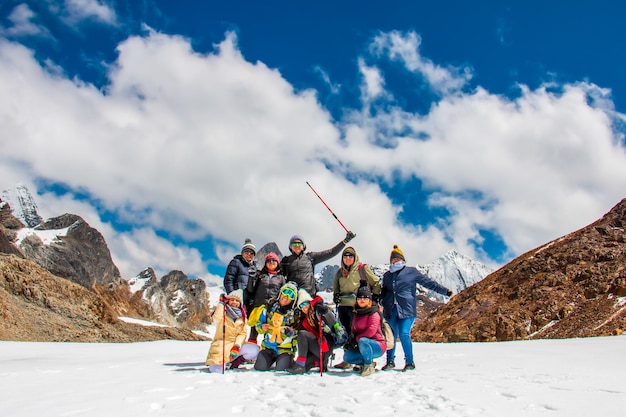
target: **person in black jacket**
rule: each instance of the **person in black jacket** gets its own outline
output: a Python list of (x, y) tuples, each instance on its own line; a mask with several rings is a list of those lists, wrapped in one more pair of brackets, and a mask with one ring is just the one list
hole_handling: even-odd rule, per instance
[[(406, 266), (404, 255), (398, 246), (394, 245), (390, 257), (390, 269), (383, 275), (381, 296), (384, 316), (392, 328), (395, 336), (399, 337), (405, 357), (405, 366), (402, 371), (415, 370), (410, 332), (417, 315), (417, 305), (416, 286), (419, 284), (430, 290), (437, 292), (443, 295), (451, 296), (453, 292), (420, 272), (414, 267)], [(387, 363), (382, 367), (383, 371), (395, 369), (395, 346), (387, 352)]]
[(290, 240), (289, 245), (290, 255), (284, 257), (281, 261), (281, 269), (285, 275), (288, 281), (295, 282), (299, 288), (306, 290), (311, 296), (315, 296), (318, 290), (316, 281), (314, 275), (314, 269), (316, 264), (326, 261), (337, 255), (348, 242), (356, 236), (353, 232), (348, 231), (345, 238), (332, 248), (324, 251), (314, 252), (306, 252), (306, 246), (301, 236), (295, 234)]
[[(224, 278), (224, 286), (226, 293), (230, 293), (237, 289), (242, 289), (245, 295), (249, 278), (256, 276), (257, 270), (254, 258), (256, 253), (256, 247), (248, 237), (244, 243), (241, 250), (241, 254), (235, 256), (228, 265)], [(248, 300), (243, 300), (246, 305)]]
[(320, 296), (313, 298), (304, 289), (298, 290), (297, 308), (299, 313), (297, 323), (297, 356), (295, 362), (289, 370), (290, 374), (302, 374), (314, 367), (322, 367), (325, 371), (328, 366), (328, 361), (334, 348), (344, 343), (347, 338), (347, 332), (330, 308), (325, 304)]
[[(265, 258), (263, 267), (256, 277), (250, 277), (248, 281), (247, 291), (248, 307), (247, 311), (251, 312), (255, 308), (267, 304), (272, 298), (277, 298), (281, 287), (287, 282), (280, 269), (279, 258), (274, 252), (270, 252)], [(252, 343), (257, 343), (257, 339), (258, 333), (255, 327), (251, 327), (250, 336), (248, 341)]]

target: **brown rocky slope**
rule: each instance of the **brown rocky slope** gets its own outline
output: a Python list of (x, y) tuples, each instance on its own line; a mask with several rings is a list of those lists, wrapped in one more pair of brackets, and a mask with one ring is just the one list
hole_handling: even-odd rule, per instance
[(547, 338), (567, 338), (621, 334), (626, 328), (626, 198), (599, 220), (586, 227), (527, 252), (472, 286), (456, 295), (445, 305), (414, 326), (411, 337), (416, 341), (449, 342), (496, 341)]
[(128, 342), (166, 339), (189, 340), (205, 340), (188, 330), (170, 327), (146, 327), (119, 321), (109, 305), (98, 294), (68, 280), (56, 276), (29, 260), (22, 259), (15, 255), (0, 254), (0, 340), (74, 342)]

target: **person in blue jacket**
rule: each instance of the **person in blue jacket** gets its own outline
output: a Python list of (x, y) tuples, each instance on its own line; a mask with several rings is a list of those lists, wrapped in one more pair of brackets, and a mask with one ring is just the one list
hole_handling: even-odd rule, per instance
[[(381, 296), (383, 309), (383, 315), (392, 328), (395, 336), (400, 338), (405, 357), (405, 366), (402, 371), (415, 370), (410, 331), (416, 318), (417, 298), (416, 294), (417, 284), (443, 295), (452, 296), (452, 291), (429, 278), (420, 272), (415, 267), (407, 266), (404, 255), (398, 246), (394, 245), (390, 257), (390, 269), (383, 275)], [(384, 372), (395, 368), (395, 347), (387, 351), (387, 363), (381, 368)]]
[(241, 254), (236, 255), (228, 264), (224, 278), (224, 288), (228, 294), (240, 288), (244, 293), (244, 300), (242, 300), (245, 306), (249, 303), (246, 292), (249, 279), (255, 279), (257, 272), (257, 266), (255, 261), (256, 249), (250, 238), (246, 238), (241, 250)]

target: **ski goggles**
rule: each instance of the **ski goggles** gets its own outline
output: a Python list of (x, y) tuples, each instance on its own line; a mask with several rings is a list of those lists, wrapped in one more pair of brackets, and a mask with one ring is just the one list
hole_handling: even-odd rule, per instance
[(281, 291), (281, 295), (283, 295), (291, 300), (295, 300), (296, 296), (296, 292), (293, 288), (287, 287), (288, 288), (283, 288)]

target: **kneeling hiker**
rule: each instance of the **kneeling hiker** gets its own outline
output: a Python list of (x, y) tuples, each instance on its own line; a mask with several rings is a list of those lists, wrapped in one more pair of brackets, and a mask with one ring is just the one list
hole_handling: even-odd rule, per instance
[(357, 303), (355, 307), (351, 334), (345, 347), (344, 360), (348, 364), (363, 365), (360, 375), (364, 377), (372, 374), (376, 371), (372, 359), (382, 356), (387, 349), (386, 342), (382, 330), (382, 318), (378, 304), (372, 302), (372, 295), (369, 287), (365, 286), (358, 289), (357, 294)]
[(302, 374), (314, 367), (320, 367), (322, 371), (327, 369), (328, 360), (334, 348), (343, 344), (347, 338), (347, 333), (330, 308), (326, 306), (320, 296), (313, 298), (304, 290), (300, 288), (298, 296), (298, 308), (301, 312), (298, 326), (299, 330), (297, 337), (298, 354), (295, 363), (288, 371), (293, 374)]
[(292, 366), (292, 362), (296, 349), (296, 343), (294, 326), (296, 321), (295, 314), (295, 306), (298, 289), (294, 283), (289, 282), (281, 287), (278, 298), (273, 299), (266, 305), (258, 307), (253, 311), (252, 316), (258, 316), (258, 321), (255, 326), (259, 334), (265, 335), (261, 345), (261, 350), (255, 362), (254, 369), (264, 371), (269, 370), (275, 362), (275, 370), (287, 370)]
[[(213, 319), (216, 324), (216, 332), (208, 353), (205, 363), (209, 368), (209, 372), (221, 372), (223, 368), (231, 361), (240, 356), (239, 352), (239, 348), (245, 340), (246, 336), (246, 312), (242, 305), (243, 291), (240, 289), (233, 291), (226, 296), (220, 297), (220, 303), (217, 305), (213, 314)], [(247, 355), (244, 359), (254, 359), (254, 351), (251, 355)]]

